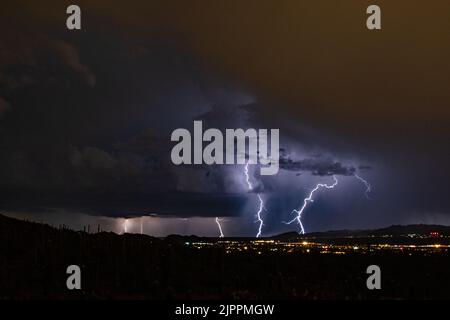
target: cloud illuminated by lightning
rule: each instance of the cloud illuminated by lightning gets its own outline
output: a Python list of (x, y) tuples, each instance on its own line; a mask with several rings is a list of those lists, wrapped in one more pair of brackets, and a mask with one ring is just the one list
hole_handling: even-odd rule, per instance
[(367, 181), (361, 177), (359, 176), (355, 173), (354, 175), (355, 177), (356, 178), (362, 182), (366, 187), (365, 193), (364, 193), (367, 199), (371, 200), (370, 196), (369, 195), (370, 191), (371, 193), (371, 184)]
[(247, 162), (245, 166), (244, 171), (246, 177), (246, 181), (248, 186), (248, 189), (251, 190), (253, 189), (253, 187), (250, 181), (248, 166), (249, 166), (249, 162)]
[(333, 175), (334, 183), (331, 185), (329, 185), (321, 183), (317, 184), (315, 188), (311, 190), (308, 197), (304, 199), (303, 206), (298, 210), (295, 209), (291, 212), (297, 214), (297, 216), (290, 221), (289, 222), (285, 222), (286, 224), (290, 224), (296, 221), (297, 221), (300, 227), (300, 233), (303, 234), (305, 233), (305, 230), (301, 220), (302, 215), (309, 202), (314, 202), (313, 198), (312, 198), (315, 192), (319, 190), (321, 188), (333, 189), (338, 183), (338, 181), (335, 175)]

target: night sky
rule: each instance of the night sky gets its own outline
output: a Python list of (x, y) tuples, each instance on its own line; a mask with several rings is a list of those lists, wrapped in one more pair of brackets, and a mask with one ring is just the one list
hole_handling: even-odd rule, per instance
[[(420, 1), (376, 1), (382, 10), (382, 31), (368, 31), (365, 25), (366, 9), (373, 1), (192, 1), (112, 1), (77, 2), (82, 11), (82, 31), (66, 30), (66, 8), (72, 1), (37, 1), (20, 1), (1, 5), (0, 24), (0, 210), (7, 214), (56, 224), (64, 223), (76, 228), (100, 223), (106, 229), (123, 232), (125, 217), (130, 219), (127, 231), (136, 232), (142, 221), (144, 233), (159, 235), (178, 233), (216, 236), (218, 232), (214, 217), (220, 217), (226, 235), (255, 236), (258, 193), (265, 201), (263, 236), (298, 230), (298, 225), (285, 225), (316, 183), (332, 184), (334, 173), (340, 182), (334, 190), (319, 190), (302, 217), (306, 231), (383, 227), (393, 224), (427, 223), (450, 224), (449, 168), (450, 106), (450, 3), (445, 0), (425, 4)], [(280, 128), (280, 172), (273, 176), (260, 176), (257, 164), (250, 167), (250, 177), (256, 188), (248, 191), (243, 165), (211, 166), (174, 166), (170, 160), (170, 133), (177, 128), (192, 130), (194, 120), (202, 120), (206, 128)], [(355, 177), (355, 173), (368, 180), (372, 187), (369, 200), (365, 196), (365, 186)]]

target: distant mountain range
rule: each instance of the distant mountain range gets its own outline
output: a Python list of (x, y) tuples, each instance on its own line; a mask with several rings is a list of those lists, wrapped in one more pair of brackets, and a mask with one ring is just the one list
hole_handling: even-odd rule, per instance
[(435, 235), (450, 236), (450, 226), (418, 224), (412, 225), (393, 225), (385, 228), (364, 230), (336, 230), (330, 231), (309, 233), (301, 235), (295, 232), (289, 232), (271, 237), (272, 239), (283, 240), (293, 240), (296, 238), (342, 238), (353, 237), (358, 238), (375, 237), (392, 236), (423, 235), (429, 236), (433, 234)]

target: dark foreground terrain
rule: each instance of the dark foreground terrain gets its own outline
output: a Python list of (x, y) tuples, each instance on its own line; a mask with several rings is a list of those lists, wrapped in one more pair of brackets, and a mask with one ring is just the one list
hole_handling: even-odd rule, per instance
[[(93, 234), (53, 228), (49, 226), (7, 218), (0, 215), (0, 299), (71, 299), (75, 298), (94, 299), (265, 299), (421, 299), (450, 298), (450, 255), (448, 249), (430, 250), (374, 250), (368, 245), (365, 249), (329, 252), (326, 248), (307, 245), (309, 249), (280, 250), (261, 242), (255, 250), (251, 240), (233, 240), (231, 247), (227, 241), (219, 242), (215, 239), (173, 236), (161, 239), (143, 235), (119, 235), (101, 232)], [(82, 290), (69, 291), (66, 287), (66, 267), (73, 264), (80, 265), (82, 272)], [(368, 290), (366, 286), (366, 267), (372, 264), (380, 265), (382, 273), (382, 290)], [(363, 238), (346, 239), (346, 246), (374, 242)], [(434, 243), (445, 242), (448, 238), (436, 238), (429, 241)], [(193, 241), (201, 244), (192, 245)], [(252, 247), (247, 250), (247, 243)], [(391, 237), (389, 243), (395, 242)], [(334, 241), (327, 239), (328, 244)]]

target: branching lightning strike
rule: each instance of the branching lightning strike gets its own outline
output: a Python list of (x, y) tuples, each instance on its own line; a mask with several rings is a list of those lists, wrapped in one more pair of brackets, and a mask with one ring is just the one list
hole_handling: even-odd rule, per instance
[[(303, 213), (307, 206), (309, 202), (314, 202), (313, 197), (315, 192), (322, 188), (330, 189), (334, 189), (338, 184), (338, 180), (334, 174), (333, 177), (334, 182), (330, 185), (322, 183), (318, 183), (310, 192), (308, 196), (304, 199), (302, 207), (299, 210), (295, 209), (291, 212), (298, 214), (293, 219), (287, 222), (283, 222), (286, 224), (291, 224), (296, 221), (300, 227), (300, 232), (298, 233), (304, 234), (305, 230), (301, 220)], [(258, 231), (256, 235), (257, 238), (261, 236), (262, 232), (262, 228), (264, 225), (264, 221), (261, 216), (261, 214), (264, 209), (264, 202), (260, 194), (257, 195), (259, 202), (259, 206), (258, 210), (256, 214), (257, 221), (259, 224)], [(369, 195), (371, 191), (371, 184), (366, 180), (361, 177), (355, 173), (355, 178), (359, 180), (365, 185), (366, 189), (364, 193), (367, 199), (371, 199)], [(247, 162), (245, 166), (244, 171), (246, 181), (249, 191), (253, 190), (254, 187), (251, 181), (249, 171), (249, 162)], [(218, 226), (220, 233), (220, 237), (224, 237), (221, 226), (220, 221), (218, 217), (216, 217), (216, 222)]]
[(302, 215), (309, 202), (314, 202), (313, 198), (312, 198), (315, 192), (319, 190), (321, 188), (333, 189), (338, 183), (338, 181), (335, 175), (333, 175), (334, 183), (331, 185), (324, 184), (322, 183), (318, 183), (315, 188), (311, 190), (308, 197), (304, 199), (303, 206), (298, 210), (295, 209), (291, 212), (297, 214), (297, 216), (290, 221), (284, 223), (289, 224), (290, 224), (296, 221), (297, 221), (300, 227), (300, 233), (303, 234), (305, 233), (305, 230), (301, 220)]
[(355, 173), (354, 175), (356, 179), (360, 180), (366, 187), (366, 189), (364, 193), (365, 195), (368, 200), (372, 200), (371, 199), (369, 195), (369, 194), (371, 191), (371, 184), (367, 181)]

